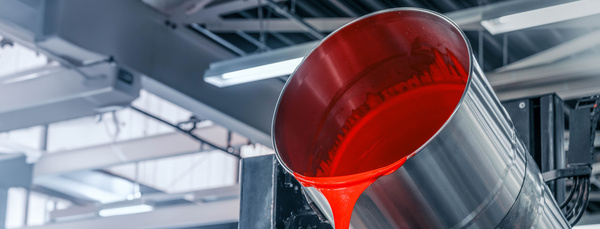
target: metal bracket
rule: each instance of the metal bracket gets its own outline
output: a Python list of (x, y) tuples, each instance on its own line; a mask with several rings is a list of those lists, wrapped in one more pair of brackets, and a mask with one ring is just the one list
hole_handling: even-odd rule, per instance
[(570, 168), (560, 169), (548, 171), (543, 173), (542, 176), (545, 182), (553, 181), (554, 180), (568, 177), (583, 176), (588, 176), (590, 175), (592, 170), (590, 166), (579, 166), (581, 167)]

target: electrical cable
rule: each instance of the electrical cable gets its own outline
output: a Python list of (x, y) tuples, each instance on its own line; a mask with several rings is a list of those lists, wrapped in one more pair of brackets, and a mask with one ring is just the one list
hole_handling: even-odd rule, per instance
[(573, 198), (574, 197), (569, 198), (564, 207), (560, 209), (563, 211), (563, 215), (568, 219), (567, 217), (573, 210), (576, 203), (576, 199), (579, 198), (579, 192), (577, 191), (580, 187), (581, 181), (579, 177), (578, 176), (576, 177), (572, 177), (576, 180), (577, 184), (576, 186), (574, 185), (572, 190), (574, 190), (578, 193), (577, 197)]
[(576, 225), (581, 218), (585, 212), (589, 201), (590, 187), (590, 180), (588, 176), (584, 181), (585, 186), (584, 191), (585, 192), (582, 204), (582, 206), (575, 219), (571, 225), (572, 226)]
[(567, 215), (566, 216), (567, 220), (571, 220), (573, 217), (574, 216), (578, 214), (579, 210), (578, 208), (581, 202), (581, 198), (583, 197), (583, 187), (585, 182), (582, 179), (582, 183), (580, 184), (578, 194), (574, 204)]
[(574, 182), (572, 186), (568, 196), (565, 199), (560, 205), (560, 207), (561, 209), (567, 206), (571, 201), (576, 189), (579, 184), (579, 177), (574, 177)]
[[(583, 183), (579, 185), (579, 188), (576, 201), (572, 208), (570, 209), (568, 214), (566, 216), (567, 220), (570, 220), (573, 216), (576, 211), (577, 207), (579, 207), (581, 203), (583, 196), (584, 187)], [(583, 179), (582, 177), (581, 179)]]

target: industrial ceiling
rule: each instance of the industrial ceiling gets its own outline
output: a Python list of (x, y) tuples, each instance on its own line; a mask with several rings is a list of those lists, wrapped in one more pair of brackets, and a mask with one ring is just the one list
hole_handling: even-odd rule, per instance
[[(505, 15), (518, 11), (556, 4), (561, 1), (519, 3), (520, 9), (505, 6), (515, 5), (515, 2), (498, 0), (444, 0), (440, 1), (426, 0), (328, 0), (322, 1), (304, 0), (274, 1), (270, 0), (254, 1), (187, 1), (143, 0), (149, 5), (168, 16), (175, 23), (181, 23), (185, 25), (197, 25), (220, 38), (215, 40), (236, 55), (246, 55), (299, 44), (320, 39), (340, 26), (360, 16), (380, 10), (399, 7), (414, 7), (423, 8), (446, 14), (457, 15), (477, 7), (485, 11), (480, 20)], [(492, 71), (573, 39), (596, 30), (600, 25), (589, 23), (592, 18), (585, 18), (582, 23), (561, 23), (494, 36), (488, 32), (475, 21), (468, 26), (463, 26), (477, 56), (483, 54), (480, 58), (484, 71)], [(597, 53), (600, 49), (595, 47), (579, 54)], [(298, 26), (303, 23), (309, 26)]]
[[(203, 75), (211, 63), (260, 53), (320, 40), (340, 26), (368, 13), (395, 7), (420, 7), (443, 13), (457, 22), (466, 33), (477, 59), (501, 100), (555, 92), (567, 100), (600, 93), (600, 64), (600, 14), (492, 36), (482, 25), (481, 21), (527, 10), (550, 6), (572, 1), (418, 0), (148, 0), (132, 1), (110, 0), (102, 1), (83, 0), (79, 1), (6, 1), (11, 7), (0, 7), (0, 31), (7, 32), (3, 36), (37, 49), (62, 63), (86, 66), (86, 59), (105, 58), (142, 75), (142, 88), (188, 110), (200, 118), (210, 120), (249, 138), (253, 142), (270, 146), (271, 118), (278, 95), (287, 77), (264, 80), (220, 89), (203, 81)], [(82, 50), (70, 49), (48, 42), (56, 38)], [(592, 195), (592, 200), (600, 201), (600, 197)], [(5, 21), (16, 22), (9, 25)]]
[[(477, 59), (487, 74), (488, 78), (501, 99), (507, 99), (556, 92), (567, 100), (590, 94), (598, 93), (596, 76), (600, 71), (593, 63), (598, 60), (600, 34), (596, 31), (600, 28), (598, 15), (585, 17), (507, 33), (493, 35), (480, 25), (481, 21), (523, 11), (556, 5), (571, 1), (471, 1), (467, 0), (455, 1), (401, 0), (337, 0), (315, 1), (303, 0), (281, 1), (264, 0), (240, 1), (181, 1), (145, 0), (144, 2), (166, 17), (164, 23), (168, 27), (193, 31), (201, 39), (210, 40), (233, 57), (256, 54), (321, 39), (340, 26), (358, 17), (375, 11), (397, 7), (421, 7), (444, 13), (459, 24), (469, 39)], [(264, 132), (268, 132), (269, 119), (265, 119), (252, 125)], [(278, 87), (275, 79), (267, 82), (246, 85), (235, 88), (258, 87), (263, 83)], [(285, 80), (283, 76), (279, 81), (280, 87)], [(270, 106), (257, 106), (270, 110)], [(268, 93), (271, 101), (275, 95)]]

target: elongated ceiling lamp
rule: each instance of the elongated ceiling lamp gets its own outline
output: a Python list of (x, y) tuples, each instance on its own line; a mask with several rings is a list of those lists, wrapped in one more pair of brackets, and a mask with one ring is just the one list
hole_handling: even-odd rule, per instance
[(305, 55), (317, 44), (317, 41), (279, 49), (263, 53), (250, 55), (219, 62), (211, 63), (208, 70), (205, 71), (204, 78), (205, 81), (218, 87), (224, 87), (251, 82), (266, 79), (283, 76), (291, 74), (300, 63)]

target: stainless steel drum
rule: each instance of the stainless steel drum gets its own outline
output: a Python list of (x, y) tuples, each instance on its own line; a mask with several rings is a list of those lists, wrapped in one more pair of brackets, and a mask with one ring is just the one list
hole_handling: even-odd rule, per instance
[[(442, 60), (456, 71), (465, 70), (464, 92), (445, 122), (437, 128), (401, 168), (389, 175), (381, 177), (364, 191), (355, 205), (351, 222), (352, 228), (570, 228), (544, 182), (533, 160), (516, 135), (514, 127), (475, 60), (465, 35), (457, 25), (441, 14), (421, 9), (399, 8), (366, 15), (333, 32), (310, 53), (288, 81), (280, 97), (274, 118), (272, 135), (279, 160), (288, 171), (301, 173), (321, 162), (343, 128), (346, 120), (368, 99), (365, 95), (399, 83), (406, 83), (407, 87), (419, 86), (419, 82), (410, 82), (417, 76), (435, 77), (432, 68), (422, 67), (422, 63)], [(308, 195), (332, 221), (331, 212), (326, 200), (313, 188), (306, 188)], [(427, 101), (421, 105), (407, 108), (416, 112), (436, 106), (435, 101)], [(426, 127), (428, 120), (416, 120)], [(402, 139), (398, 139), (398, 144), (403, 144)]]

